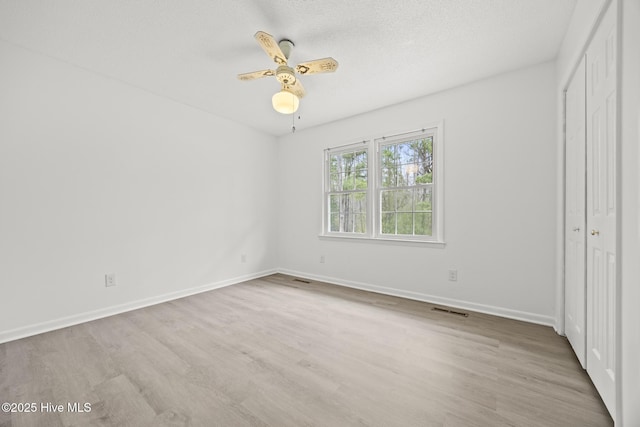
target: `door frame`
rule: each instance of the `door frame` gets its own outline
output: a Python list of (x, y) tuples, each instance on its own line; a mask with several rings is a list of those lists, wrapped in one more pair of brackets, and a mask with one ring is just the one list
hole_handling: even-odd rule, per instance
[[(574, 76), (606, 12), (613, 2), (617, 2), (617, 12), (616, 21), (618, 60), (616, 90), (620, 94), (622, 79), (621, 55), (622, 51), (622, 9), (621, 0), (605, 0), (601, 6), (578, 55), (574, 58), (570, 73), (562, 82), (558, 100), (559, 137), (558, 152), (558, 189), (556, 259), (558, 267), (556, 277), (556, 315), (554, 328), (559, 335), (565, 336), (565, 245), (566, 173), (566, 95), (568, 87)], [(615, 401), (617, 418), (622, 415), (622, 360), (621, 329), (622, 318), (621, 308), (622, 304), (621, 297), (622, 262), (617, 262), (616, 267), (616, 299), (615, 303), (616, 313), (615, 317), (616, 327), (615, 339), (616, 361), (616, 396)], [(618, 96), (616, 100), (616, 106), (618, 113), (616, 117), (616, 186), (616, 223), (621, 224), (622, 203), (621, 190), (621, 130), (622, 115), (621, 104), (622, 96)], [(616, 232), (616, 255), (621, 258), (621, 227), (618, 225)], [(618, 425), (617, 420), (613, 422)]]
[[(570, 342), (583, 368), (586, 369), (587, 349), (586, 345), (588, 328), (587, 307), (587, 250), (587, 190), (588, 186), (587, 173), (587, 139), (586, 104), (587, 80), (586, 82), (587, 68), (586, 55), (581, 57), (579, 64), (585, 64), (575, 70), (569, 82), (569, 86), (574, 83), (576, 78), (583, 83), (583, 93), (582, 97), (584, 101), (583, 134), (583, 140), (578, 142), (582, 144), (582, 152), (584, 156), (582, 160), (582, 188), (584, 192), (582, 199), (584, 203), (582, 207), (583, 215), (582, 221), (579, 225), (581, 228), (580, 232), (583, 238), (582, 263), (583, 268), (582, 275), (583, 280), (582, 285), (583, 306), (582, 313), (583, 318), (582, 329), (582, 335), (583, 347), (580, 352), (575, 346), (576, 342)], [(563, 268), (564, 274), (563, 279), (563, 288), (564, 286), (563, 299), (564, 304), (562, 305), (564, 328), (564, 336), (569, 337), (566, 323), (567, 284), (567, 240), (570, 234), (566, 227), (573, 227), (577, 223), (567, 224), (567, 187), (568, 179), (567, 174), (568, 154), (575, 155), (575, 153), (568, 153), (567, 128), (567, 111), (569, 103), (567, 101), (569, 91), (568, 88), (564, 92), (564, 161), (564, 208), (563, 212), (564, 216), (563, 252)], [(584, 73), (581, 78), (577, 72)]]
[[(579, 53), (574, 60), (569, 74), (562, 82), (558, 105), (560, 132), (558, 148), (558, 175), (559, 179), (557, 187), (558, 191), (557, 226), (557, 266), (558, 264), (556, 303), (556, 316), (554, 328), (559, 335), (565, 336), (565, 326), (564, 322), (565, 310), (565, 276), (564, 272), (565, 260), (565, 222), (566, 196), (565, 191), (566, 183), (566, 94), (569, 86), (603, 18), (611, 3), (619, 0), (605, 0), (600, 9), (583, 44)], [(618, 184), (620, 181), (620, 171), (618, 168), (616, 178)], [(618, 122), (617, 134), (620, 134)], [(620, 85), (620, 79), (618, 79), (618, 90)], [(620, 25), (618, 25), (618, 33), (620, 30)], [(620, 43), (620, 37), (617, 42)]]

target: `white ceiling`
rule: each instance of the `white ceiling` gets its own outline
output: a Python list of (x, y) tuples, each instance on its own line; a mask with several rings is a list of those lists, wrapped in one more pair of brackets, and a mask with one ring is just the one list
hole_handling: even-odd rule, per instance
[(577, 0), (270, 0), (0, 0), (0, 39), (246, 125), (273, 135), (281, 135), (290, 131), (291, 117), (278, 114), (271, 108), (271, 96), (280, 89), (274, 77), (248, 82), (237, 81), (236, 74), (275, 67), (253, 38), (256, 30), (265, 30), (277, 39), (290, 38), (296, 45), (289, 64), (331, 56), (341, 64), (335, 73), (306, 76), (301, 79), (307, 91), (299, 110), (298, 129), (306, 128), (411, 99), (493, 75), (550, 60), (556, 57)]

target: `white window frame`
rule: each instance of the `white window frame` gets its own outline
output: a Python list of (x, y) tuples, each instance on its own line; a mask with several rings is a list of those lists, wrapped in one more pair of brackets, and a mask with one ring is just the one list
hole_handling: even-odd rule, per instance
[[(445, 243), (444, 238), (444, 123), (441, 121), (413, 131), (392, 133), (388, 136), (384, 135), (365, 139), (364, 141), (326, 149), (323, 161), (323, 220), (321, 238), (355, 239), (386, 243), (398, 243), (423, 244), (428, 246), (443, 247)], [(432, 191), (432, 236), (381, 234), (381, 202), (380, 195), (383, 190), (380, 170), (381, 166), (380, 151), (381, 146), (419, 138), (426, 134), (433, 136), (433, 171), (431, 187)], [(367, 149), (368, 169), (367, 202), (367, 233), (335, 232), (329, 232), (329, 193), (330, 187), (329, 178), (329, 153), (347, 152), (356, 150), (364, 145)]]
[[(367, 140), (357, 143), (348, 144), (337, 147), (325, 149), (323, 164), (323, 235), (328, 236), (356, 238), (366, 238), (370, 236), (373, 224), (371, 214), (373, 206), (372, 201), (371, 185), (372, 181), (371, 176), (371, 150)], [(367, 197), (366, 212), (366, 233), (330, 231), (331, 220), (330, 217), (330, 195), (337, 193), (331, 190), (330, 175), (330, 156), (349, 152), (366, 151), (367, 159), (367, 188), (365, 192)], [(354, 192), (362, 192), (357, 190), (350, 190), (348, 191), (340, 191), (339, 193), (346, 194)]]

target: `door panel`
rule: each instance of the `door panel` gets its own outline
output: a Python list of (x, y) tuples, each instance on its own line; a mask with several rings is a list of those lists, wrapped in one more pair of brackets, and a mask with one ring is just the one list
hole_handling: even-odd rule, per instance
[(586, 358), (586, 279), (585, 262), (586, 254), (585, 249), (586, 241), (586, 179), (585, 175), (586, 159), (586, 64), (584, 57), (570, 82), (566, 95), (566, 162), (565, 195), (566, 199), (565, 212), (565, 333), (579, 360), (584, 369)]
[(593, 38), (586, 55), (587, 68), (587, 189), (587, 346), (586, 369), (615, 421), (615, 346), (616, 256), (616, 109), (617, 105), (616, 56), (616, 2), (612, 2)]

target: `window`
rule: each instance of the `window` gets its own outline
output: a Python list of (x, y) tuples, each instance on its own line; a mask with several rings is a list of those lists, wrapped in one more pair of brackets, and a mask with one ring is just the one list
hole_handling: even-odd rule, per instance
[(433, 135), (423, 135), (419, 137), (388, 142), (383, 140), (378, 142), (380, 180), (377, 190), (380, 203), (380, 220), (379, 231), (381, 235), (398, 236), (431, 236), (433, 220), (432, 200), (433, 180)]
[[(325, 154), (324, 235), (334, 237), (355, 237), (382, 240), (404, 240), (443, 243), (442, 200), (442, 124), (417, 131), (382, 137), (342, 147), (326, 149)], [(375, 152), (376, 156), (369, 156), (369, 152)]]
[(336, 152), (328, 152), (327, 167), (328, 189), (327, 196), (329, 218), (328, 223), (328, 232), (366, 234), (367, 230), (368, 174), (368, 149), (361, 147), (354, 149), (348, 149)]

